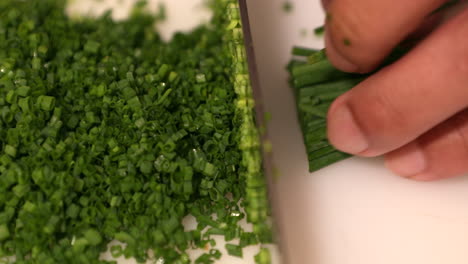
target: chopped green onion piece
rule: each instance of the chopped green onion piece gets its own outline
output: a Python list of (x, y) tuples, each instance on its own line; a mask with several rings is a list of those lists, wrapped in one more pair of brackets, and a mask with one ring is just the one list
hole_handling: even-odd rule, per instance
[(317, 36), (322, 36), (325, 30), (324, 26), (322, 25), (323, 26), (316, 27), (314, 30), (314, 34)]
[(346, 39), (343, 39), (343, 44), (346, 46), (351, 46), (351, 42), (348, 38), (344, 38)]
[(39, 96), (37, 100), (37, 103), (42, 110), (47, 111), (52, 111), (55, 106), (55, 98), (50, 96)]
[(266, 248), (261, 248), (258, 254), (254, 256), (256, 264), (267, 264), (271, 263), (271, 258), (270, 251)]
[(95, 246), (101, 243), (102, 242), (102, 238), (100, 233), (94, 229), (88, 229), (88, 230), (84, 232), (84, 236), (86, 240), (87, 240), (89, 244)]
[(16, 90), (16, 94), (20, 96), (25, 97), (29, 95), (31, 88), (28, 86), (21, 86)]
[(283, 3), (283, 7), (282, 7), (284, 11), (284, 12), (288, 13), (292, 12), (294, 6), (293, 6), (292, 2), (291, 2), (287, 0), (287, 1)]
[(15, 157), (17, 152), (17, 151), (16, 147), (10, 145), (6, 145), (4, 151), (7, 154), (12, 157)]
[(118, 245), (113, 245), (112, 247), (111, 245), (110, 251), (113, 258), (118, 258), (122, 256), (123, 255), (123, 251), (122, 246)]
[(10, 233), (8, 228), (5, 224), (1, 224), (3, 225), (0, 225), (0, 241), (3, 241), (10, 237)]
[(292, 50), (292, 54), (296, 56), (309, 56), (318, 52), (318, 50), (314, 49), (306, 48), (304, 47), (294, 46)]
[(238, 246), (239, 245), (230, 244), (226, 244), (225, 247), (229, 255), (240, 257), (242, 257), (243, 256), (243, 252), (242, 247)]

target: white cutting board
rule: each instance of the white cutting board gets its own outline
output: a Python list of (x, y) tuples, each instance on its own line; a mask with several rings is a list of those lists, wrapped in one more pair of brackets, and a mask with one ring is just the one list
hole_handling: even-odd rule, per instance
[[(468, 264), (468, 177), (429, 183), (415, 182), (398, 177), (385, 169), (381, 159), (352, 158), (312, 174), (308, 173), (306, 155), (296, 117), (293, 96), (286, 82), (288, 76), (283, 67), (289, 60), (291, 46), (296, 44), (319, 48), (323, 47), (322, 40), (313, 36), (312, 29), (321, 24), (324, 16), (318, 0), (290, 0), (294, 7), (291, 13), (286, 13), (281, 9), (285, 0), (249, 0), (249, 5), (260, 79), (267, 110), (273, 114), (269, 129), (273, 145), (273, 156), (281, 176), (276, 185), (276, 194), (279, 198), (279, 208), (277, 216), (285, 248), (284, 253), (291, 264)], [(308, 32), (303, 36), (303, 29)]]
[[(381, 160), (352, 158), (312, 174), (308, 173), (306, 156), (296, 117), (293, 96), (287, 84), (287, 74), (284, 68), (288, 61), (291, 47), (296, 44), (319, 48), (323, 47), (322, 40), (313, 36), (312, 29), (322, 24), (323, 14), (318, 0), (290, 0), (294, 7), (291, 13), (285, 13), (281, 6), (288, 0), (248, 0), (259, 74), (267, 110), (273, 115), (269, 125), (275, 163), (280, 174), (275, 191), (279, 202), (276, 216), (280, 227), (286, 263), (299, 264), (468, 264), (468, 177), (429, 183), (421, 183), (403, 179), (393, 175), (385, 169)], [(167, 38), (173, 30), (188, 30), (201, 20), (207, 20), (209, 16), (200, 6), (201, 0), (167, 0), (168, 22), (160, 27)], [(117, 6), (116, 18), (124, 17), (131, 1), (115, 0), (74, 0), (72, 11), (88, 12), (88, 4), (93, 3), (93, 12), (102, 12), (110, 1)], [(216, 263), (231, 264), (249, 264), (257, 249), (252, 247), (244, 251), (245, 259), (226, 257)], [(119, 264), (136, 263), (130, 260), (120, 260)]]

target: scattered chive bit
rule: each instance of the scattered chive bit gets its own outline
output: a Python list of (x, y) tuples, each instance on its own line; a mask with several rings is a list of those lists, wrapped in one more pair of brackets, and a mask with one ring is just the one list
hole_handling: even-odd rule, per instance
[(271, 263), (271, 256), (270, 251), (266, 248), (261, 248), (258, 254), (254, 256), (256, 264), (266, 264)]
[(284, 12), (289, 13), (291, 13), (293, 11), (294, 7), (293, 3), (289, 1), (285, 1), (287, 2), (284, 2), (282, 7)]
[(225, 247), (229, 255), (235, 256), (242, 257), (243, 255), (242, 247), (238, 246), (239, 245), (230, 244), (226, 244)]
[(328, 10), (325, 15), (325, 20), (326, 22), (330, 22), (332, 19), (332, 15)]
[(274, 167), (273, 170), (272, 175), (273, 173), (273, 180), (277, 181), (281, 176), (281, 174), (280, 170), (276, 167)]
[(323, 34), (325, 30), (324, 26), (322, 25), (323, 26), (316, 27), (314, 30), (314, 35), (318, 37), (319, 37), (323, 36)]
[(265, 153), (271, 153), (273, 149), (273, 147), (271, 141), (268, 140), (264, 140), (263, 144), (261, 145), (263, 145), (263, 149)]
[(343, 44), (346, 46), (351, 46), (351, 42), (348, 38), (344, 38), (343, 40)]
[(266, 125), (270, 124), (268, 123), (271, 122), (272, 118), (272, 116), (271, 112), (265, 111), (264, 116), (264, 121)]
[(307, 36), (308, 30), (306, 29), (301, 29), (300, 31), (300, 35), (303, 39), (304, 38)]
[(295, 46), (292, 50), (292, 55), (297, 56), (307, 56), (312, 55), (317, 53), (317, 51), (316, 49), (312, 49), (303, 47)]
[[(244, 245), (272, 243), (266, 187), (262, 172), (259, 135), (254, 120), (253, 100), (247, 69), (237, 0), (212, 0), (213, 17), (209, 24), (200, 26), (189, 33), (178, 33), (167, 43), (154, 30), (154, 23), (160, 21), (162, 14), (151, 15), (145, 12), (142, 0), (127, 20), (115, 22), (109, 12), (98, 18), (71, 19), (65, 15), (65, 0), (1, 0), (0, 5), (0, 176), (0, 260), (12, 256), (17, 263), (116, 263), (99, 259), (102, 252), (107, 251), (109, 242), (117, 240), (126, 245), (113, 245), (109, 249), (113, 257), (135, 258), (139, 264), (148, 260), (169, 263), (191, 263), (186, 250), (193, 248), (217, 247), (210, 235), (221, 234), (228, 241), (238, 239), (243, 242), (237, 246), (229, 246), (229, 253), (240, 256)], [(212, 263), (221, 257), (219, 249), (212, 249), (193, 262), (198, 263)], [(198, 224), (195, 230), (185, 230), (182, 221), (188, 214), (196, 218)], [(245, 217), (253, 226), (253, 232), (242, 230), (238, 222)], [(150, 248), (154, 256), (147, 255)], [(241, 213), (241, 204), (246, 211)]]

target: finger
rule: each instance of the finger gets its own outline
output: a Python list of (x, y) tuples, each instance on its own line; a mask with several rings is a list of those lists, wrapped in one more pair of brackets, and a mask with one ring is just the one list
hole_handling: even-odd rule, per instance
[(334, 65), (342, 70), (350, 72), (369, 72), (383, 60), (389, 52), (409, 34), (419, 27), (428, 15), (446, 0), (382, 0), (378, 1), (374, 0), (334, 0), (327, 6), (326, 33), (326, 42), (327, 54)]
[(322, 6), (325, 10), (327, 10), (329, 5), (331, 2), (331, 0), (321, 0)]
[(400, 147), (413, 140), (433, 127), (462, 110), (468, 105), (468, 46), (466, 42), (468, 34), (468, 10), (443, 25), (400, 60), (376, 73), (337, 99), (332, 105), (328, 114), (328, 135), (332, 144), (340, 150), (361, 156), (373, 156), (380, 155)]
[(387, 167), (399, 175), (413, 179), (426, 181), (433, 180), (455, 176), (468, 172), (468, 110), (465, 110), (452, 118), (431, 130), (414, 141), (406, 145), (399, 149), (389, 153), (385, 157)]
[(443, 17), (441, 14), (434, 14), (424, 20), (418, 28), (414, 31), (409, 34), (399, 45), (404, 45), (404, 46), (409, 48), (415, 45), (422, 40), (431, 33), (436, 27), (440, 25)]

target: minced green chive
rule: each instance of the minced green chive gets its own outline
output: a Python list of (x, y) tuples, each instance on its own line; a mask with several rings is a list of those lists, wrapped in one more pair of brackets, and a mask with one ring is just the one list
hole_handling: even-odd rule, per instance
[(351, 46), (351, 42), (348, 38), (344, 38), (343, 40), (343, 44), (346, 46)]
[(271, 255), (269, 250), (265, 248), (261, 248), (258, 254), (256, 255), (255, 256), (255, 260), (256, 264), (267, 264), (271, 263)]
[(322, 36), (325, 30), (325, 28), (322, 24), (322, 26), (316, 27), (314, 30), (315, 37), (316, 36)]
[(28, 86), (21, 86), (16, 90), (16, 94), (22, 97), (25, 97), (29, 95), (31, 88)]
[(95, 246), (101, 243), (102, 242), (102, 238), (99, 232), (94, 229), (88, 229), (88, 230), (84, 232), (84, 236), (86, 240), (87, 240), (89, 244)]
[(230, 244), (226, 244), (225, 247), (229, 255), (240, 257), (244, 256), (243, 255), (242, 247), (238, 246), (239, 245)]
[(7, 226), (8, 225), (3, 224), (1, 225), (0, 226), (0, 241), (3, 241), (10, 237), (10, 232)]
[(17, 151), (16, 147), (10, 145), (6, 145), (4, 151), (7, 154), (12, 157), (15, 157), (17, 152)]
[(292, 3), (293, 2), (287, 1), (285, 2), (284, 2), (282, 7), (284, 12), (288, 13), (292, 12), (294, 7)]
[(55, 106), (55, 98), (50, 96), (39, 96), (37, 99), (37, 103), (42, 110), (47, 111), (51, 111)]

